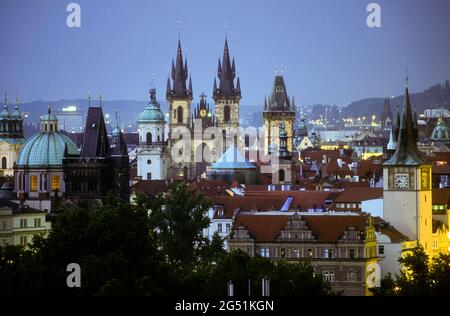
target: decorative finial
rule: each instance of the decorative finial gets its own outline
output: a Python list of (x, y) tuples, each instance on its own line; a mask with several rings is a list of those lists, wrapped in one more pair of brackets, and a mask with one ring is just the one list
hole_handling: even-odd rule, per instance
[(116, 122), (117, 128), (118, 126), (120, 130), (118, 115), (118, 111), (116, 108), (115, 113)]
[(19, 108), (19, 100), (17, 92), (16, 95), (16, 100), (15, 109), (18, 110)]
[(48, 114), (51, 114), (51, 105), (49, 102), (48, 107)]
[(102, 94), (99, 94), (99, 104), (101, 108), (102, 106)]
[(155, 87), (155, 73), (152, 73), (151, 76), (152, 77), (151, 88), (154, 89)]
[(91, 94), (88, 90), (88, 105), (90, 108), (91, 104)]
[(409, 81), (408, 72), (408, 67), (406, 70), (405, 86), (405, 88), (408, 88)]
[(283, 65), (279, 66), (281, 67), (281, 71), (280, 69), (281, 74), (284, 74), (284, 66)]
[(228, 22), (226, 18), (224, 22), (225, 37), (227, 40), (227, 34)]
[(5, 90), (4, 97), (4, 105), (6, 108), (8, 104), (7, 97), (7, 93)]
[(181, 38), (181, 22), (179, 19), (177, 22), (178, 36), (179, 41)]

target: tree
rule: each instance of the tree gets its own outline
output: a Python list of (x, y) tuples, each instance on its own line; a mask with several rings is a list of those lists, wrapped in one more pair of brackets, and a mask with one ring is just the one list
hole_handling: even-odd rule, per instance
[(397, 275), (395, 280), (389, 275), (381, 281), (381, 288), (371, 289), (373, 295), (386, 296), (390, 295), (405, 296), (413, 296), (450, 295), (450, 255), (446, 254), (441, 254), (430, 259), (421, 246), (412, 250), (412, 252), (399, 259), (402, 269), (399, 275)]
[(198, 191), (189, 191), (185, 182), (177, 182), (170, 186), (168, 192), (155, 198), (150, 204), (150, 218), (151, 228), (157, 233), (158, 237), (157, 241), (160, 248), (168, 263), (181, 269), (190, 269), (196, 265), (201, 261), (201, 255), (205, 247), (209, 246), (209, 240), (203, 236), (203, 230), (209, 226), (210, 220), (207, 215), (210, 204)]

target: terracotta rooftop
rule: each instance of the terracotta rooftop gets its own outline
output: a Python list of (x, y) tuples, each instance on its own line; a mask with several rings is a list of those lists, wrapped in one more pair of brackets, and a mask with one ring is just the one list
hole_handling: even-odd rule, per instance
[[(364, 232), (368, 216), (366, 215), (300, 215), (306, 221), (306, 225), (312, 230), (314, 236), (321, 242), (336, 243), (340, 238), (346, 229), (352, 226), (358, 230)], [(254, 237), (256, 242), (275, 242), (281, 231), (286, 225), (291, 214), (286, 214), (280, 213), (280, 215), (264, 215), (260, 214), (256, 215), (246, 214), (238, 215), (235, 223), (235, 227), (242, 225), (248, 229), (250, 234)]]
[(383, 198), (383, 188), (376, 188), (356, 187), (352, 187), (341, 192), (341, 193), (335, 200), (335, 202), (358, 202), (375, 199)]

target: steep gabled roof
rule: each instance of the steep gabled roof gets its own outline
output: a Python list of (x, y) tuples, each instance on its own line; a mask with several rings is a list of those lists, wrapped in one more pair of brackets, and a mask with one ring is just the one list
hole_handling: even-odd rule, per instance
[(417, 130), (412, 116), (410, 99), (408, 87), (405, 88), (405, 105), (398, 134), (397, 147), (393, 155), (384, 165), (398, 165), (402, 166), (406, 165), (415, 166), (429, 164), (419, 151), (417, 147)]
[(100, 107), (89, 107), (84, 134), (83, 143), (81, 151), (81, 157), (85, 158), (108, 157), (110, 153), (109, 141), (107, 136), (107, 132), (103, 115), (102, 108)]

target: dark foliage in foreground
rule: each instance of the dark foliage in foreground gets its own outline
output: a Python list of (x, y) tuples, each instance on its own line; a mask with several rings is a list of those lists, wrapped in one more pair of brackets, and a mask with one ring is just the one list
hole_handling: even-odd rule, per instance
[[(248, 295), (249, 282), (252, 295), (261, 295), (261, 279), (266, 276), (271, 278), (271, 295), (330, 295), (329, 285), (324, 282), (321, 275), (316, 275), (309, 264), (274, 263), (264, 258), (253, 258), (241, 251), (226, 253), (221, 246), (223, 242), (217, 234), (211, 241), (203, 237), (202, 232), (209, 224), (207, 214), (209, 202), (197, 192), (190, 192), (185, 184), (179, 183), (172, 186), (167, 194), (152, 198), (140, 195), (134, 204), (123, 203), (112, 197), (107, 198), (103, 206), (93, 209), (81, 206), (69, 206), (61, 212), (53, 223), (53, 228), (47, 238), (36, 237), (28, 250), (13, 245), (0, 249), (0, 295), (170, 295), (211, 296), (226, 295), (226, 283), (233, 279), (236, 295)], [(81, 288), (68, 288), (65, 281), (69, 273), (66, 268), (69, 263), (78, 263), (81, 268)]]

